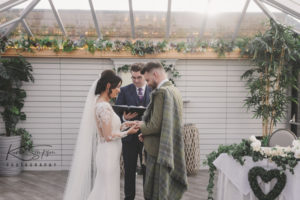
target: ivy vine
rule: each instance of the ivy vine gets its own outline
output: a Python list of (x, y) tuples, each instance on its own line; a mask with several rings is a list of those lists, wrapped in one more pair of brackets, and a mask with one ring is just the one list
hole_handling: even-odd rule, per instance
[[(173, 64), (166, 64), (166, 61), (161, 61), (161, 63), (163, 67), (168, 74), (169, 72), (172, 77), (168, 79), (176, 86), (174, 78), (175, 79), (180, 77), (180, 73), (179, 72), (175, 67)], [(125, 64), (125, 65), (122, 66), (117, 68), (117, 71), (118, 73), (121, 72), (127, 73), (130, 69), (130, 65)]]

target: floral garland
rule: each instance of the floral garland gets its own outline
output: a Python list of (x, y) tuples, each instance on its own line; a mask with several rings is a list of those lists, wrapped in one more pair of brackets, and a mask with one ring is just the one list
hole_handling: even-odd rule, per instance
[[(179, 72), (172, 63), (168, 65), (167, 66), (166, 61), (162, 60), (164, 61), (161, 61), (161, 63), (167, 73), (171, 73), (169, 74), (173, 77), (168, 79), (175, 85), (176, 85), (174, 79), (179, 78), (181, 76)], [(130, 65), (125, 64), (125, 65), (122, 66), (117, 68), (117, 70), (116, 70), (118, 73), (121, 72), (127, 73), (130, 69)]]
[(71, 52), (77, 49), (87, 49), (90, 53), (94, 53), (97, 51), (109, 51), (114, 52), (129, 51), (133, 55), (144, 56), (148, 54), (156, 54), (174, 50), (178, 52), (187, 53), (202, 52), (206, 52), (210, 48), (214, 49), (214, 50), (220, 57), (225, 55), (226, 52), (231, 52), (235, 49), (242, 48), (241, 44), (247, 45), (247, 42), (240, 42), (245, 40), (244, 39), (240, 39), (235, 43), (225, 41), (221, 39), (220, 40), (206, 41), (202, 41), (194, 39), (188, 39), (185, 43), (184, 41), (175, 43), (176, 42), (170, 42), (166, 40), (155, 42), (156, 41), (138, 40), (132, 42), (128, 40), (124, 41), (117, 40), (113, 41), (106, 40), (104, 39), (90, 40), (84, 37), (77, 40), (72, 40), (68, 38), (60, 40), (54, 39), (50, 39), (49, 37), (43, 38), (35, 38), (27, 37), (27, 38), (23, 36), (20, 40), (12, 40), (5, 37), (0, 38), (0, 52), (3, 53), (9, 48), (15, 48), (20, 49), (27, 52), (34, 52), (34, 50), (52, 49), (55, 53), (61, 50), (64, 52)]
[(203, 164), (209, 166), (209, 182), (207, 187), (208, 195), (208, 200), (213, 200), (213, 196), (214, 180), (216, 170), (217, 170), (213, 163), (221, 153), (226, 153), (231, 156), (238, 162), (243, 165), (245, 161), (245, 156), (250, 156), (254, 162), (256, 162), (264, 159), (268, 159), (272, 161), (277, 165), (281, 172), (283, 172), (288, 169), (294, 175), (294, 169), (297, 164), (297, 158), (300, 158), (300, 140), (294, 140), (292, 148), (276, 147), (272, 148), (268, 147), (261, 147), (261, 141), (257, 140), (255, 136), (251, 136), (248, 140), (243, 139), (240, 144), (235, 144), (224, 146), (225, 145), (220, 145), (217, 151), (214, 151), (207, 155), (207, 157)]

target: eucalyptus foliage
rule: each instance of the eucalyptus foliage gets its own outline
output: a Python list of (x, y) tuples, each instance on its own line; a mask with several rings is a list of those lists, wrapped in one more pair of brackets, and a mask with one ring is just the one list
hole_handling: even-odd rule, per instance
[(5, 52), (9, 48), (16, 48), (24, 51), (34, 53), (36, 49), (37, 51), (45, 49), (51, 49), (55, 52), (59, 52), (61, 50), (64, 52), (70, 52), (74, 51), (79, 48), (85, 49), (91, 53), (95, 53), (97, 51), (116, 52), (127, 51), (131, 53), (132, 55), (143, 56), (150, 54), (156, 54), (163, 53), (169, 51), (175, 51), (185, 53), (204, 52), (211, 48), (221, 57), (225, 56), (225, 52), (232, 52), (234, 47), (238, 47), (234, 43), (222, 40), (222, 39), (210, 41), (202, 41), (196, 38), (190, 38), (185, 41), (176, 42), (172, 42), (165, 40), (159, 41), (143, 40), (139, 40), (133, 41), (127, 40), (123, 41), (119, 40), (114, 40), (100, 39), (94, 40), (81, 37), (77, 40), (73, 40), (69, 38), (65, 38), (60, 40), (56, 39), (51, 39), (48, 37), (42, 38), (38, 38), (24, 37), (14, 40), (0, 37), (0, 52)]
[(269, 135), (273, 132), (273, 128), (285, 115), (288, 103), (291, 101), (298, 102), (295, 98), (288, 96), (287, 91), (292, 87), (297, 89), (297, 79), (300, 60), (300, 37), (290, 29), (286, 27), (277, 24), (271, 20), (270, 23), (270, 28), (264, 33), (260, 33), (248, 43), (242, 52), (243, 54), (248, 56), (253, 65), (252, 67), (243, 74), (241, 78), (247, 80), (246, 84), (249, 91), (249, 95), (245, 100), (245, 106), (253, 111), (255, 118), (261, 118), (263, 126), (263, 136)]
[[(175, 85), (176, 85), (174, 79), (178, 78), (180, 77), (180, 73), (179, 72), (175, 67), (173, 64), (166, 64), (166, 61), (162, 60), (164, 61), (161, 61), (161, 63), (166, 72), (170, 74), (172, 76), (168, 79)], [(126, 64), (122, 66), (117, 68), (117, 72), (119, 73), (120, 72), (128, 73), (126, 72), (130, 71), (130, 65), (128, 65)]]

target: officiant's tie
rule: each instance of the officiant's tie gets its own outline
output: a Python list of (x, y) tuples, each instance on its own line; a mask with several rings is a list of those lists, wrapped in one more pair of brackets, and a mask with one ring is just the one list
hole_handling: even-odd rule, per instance
[(144, 97), (143, 92), (143, 88), (138, 88), (138, 96), (140, 101), (142, 101)]

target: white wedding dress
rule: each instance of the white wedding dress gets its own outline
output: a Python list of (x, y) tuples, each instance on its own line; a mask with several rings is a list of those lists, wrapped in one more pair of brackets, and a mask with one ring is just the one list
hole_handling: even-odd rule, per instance
[(120, 130), (127, 128), (125, 124), (121, 125), (120, 119), (114, 112), (110, 104), (106, 102), (97, 102), (99, 95), (94, 95), (98, 80), (95, 80), (90, 89), (87, 96), (82, 116), (71, 166), (64, 194), (63, 200), (120, 200), (120, 170), (121, 138), (126, 136), (128, 132)]
[[(120, 200), (120, 158), (122, 145), (121, 142), (121, 138), (125, 132), (120, 132), (121, 126), (121, 122), (119, 116), (115, 114), (110, 104), (106, 102), (98, 102), (96, 105), (96, 120), (97, 126), (98, 142), (96, 154), (95, 158), (96, 166), (96, 175), (93, 186), (92, 190), (87, 200)], [(106, 142), (105, 138), (111, 139), (112, 141)], [(105, 127), (105, 130), (102, 128)]]

